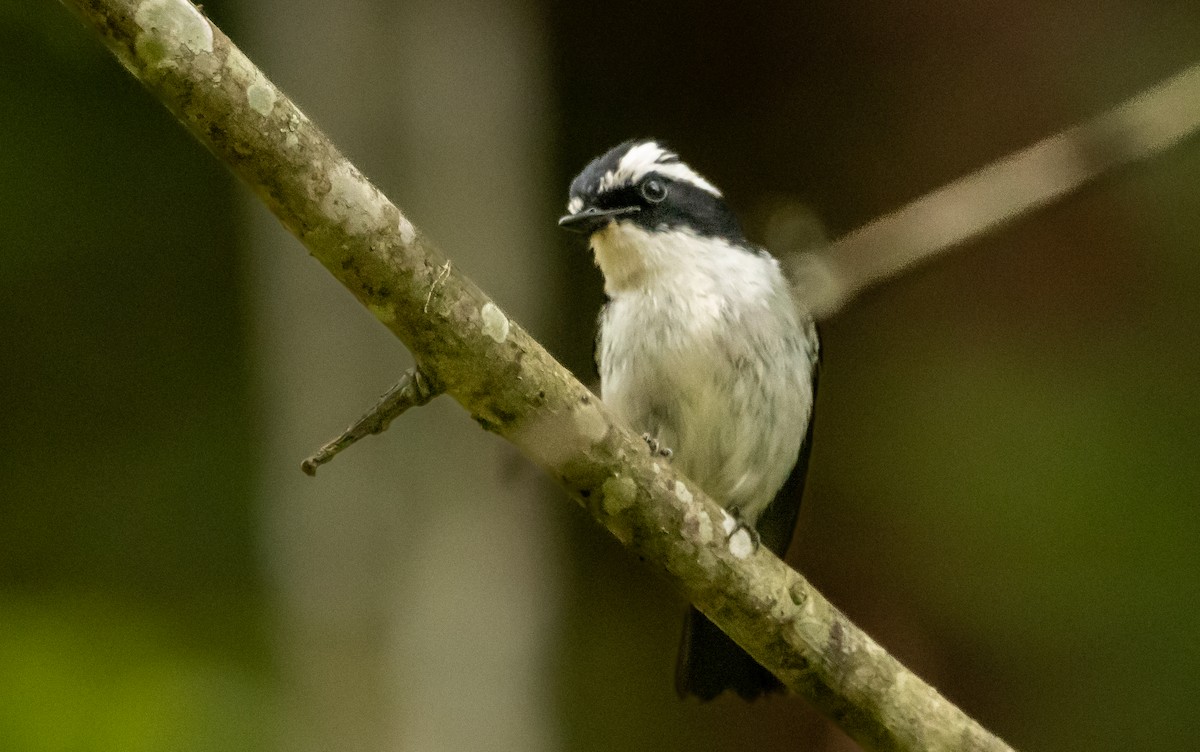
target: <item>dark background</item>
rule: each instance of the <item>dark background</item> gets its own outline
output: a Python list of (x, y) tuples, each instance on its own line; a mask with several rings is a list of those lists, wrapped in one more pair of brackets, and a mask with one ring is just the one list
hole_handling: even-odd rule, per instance
[[(1200, 336), (1200, 143), (1193, 139), (867, 294), (823, 326), (824, 361), (812, 471), (791, 562), (885, 647), (1020, 750), (1188, 748), (1200, 693), (1200, 463)], [(245, 193), (59, 4), (0, 0), (0, 620), (0, 750), (227, 750), (277, 747), (290, 713), (270, 548), (263, 542), (262, 479), (276, 472), (261, 427), (273, 418), (262, 389)], [(750, 226), (780, 197), (812, 207), (835, 238), (957, 177), (1112, 106), (1200, 59), (1200, 8), (1189, 2), (955, 2), (534, 4), (549, 102), (540, 118), (544, 183), (527, 187), (547, 228), (559, 214), (570, 177), (593, 156), (628, 136), (661, 136), (724, 191)], [(680, 705), (670, 689), (681, 602), (573, 507), (551, 492), (534, 508), (549, 520), (547, 567), (555, 579), (552, 625), (541, 642), (544, 741), (515, 745), (482, 734), (477, 749), (854, 749), (799, 699)], [(531, 303), (550, 313), (532, 328), (579, 376), (590, 380), (591, 328), (602, 293), (590, 260), (571, 240), (549, 234), (539, 262), (549, 282)], [(258, 61), (247, 17), (252, 11), (213, 1), (205, 11)], [(402, 207), (430, 199), (402, 175), (379, 180)], [(267, 69), (318, 122), (340, 136), (282, 68)], [(358, 399), (324, 430), (295, 439), (314, 448), (366, 404)], [(370, 176), (386, 173), (362, 145), (348, 150)], [(365, 734), (355, 748), (405, 748), (390, 736)], [(425, 686), (418, 674), (397, 691), (418, 707)], [(481, 683), (461, 688), (469, 697), (514, 691)], [(495, 476), (498, 484), (535, 483), (520, 469)], [(358, 85), (352, 69), (338, 85), (352, 99)], [(295, 265), (312, 264), (296, 242)]]

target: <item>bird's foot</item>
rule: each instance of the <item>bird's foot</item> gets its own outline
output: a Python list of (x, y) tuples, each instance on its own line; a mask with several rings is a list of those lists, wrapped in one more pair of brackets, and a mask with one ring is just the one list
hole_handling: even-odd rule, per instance
[(672, 457), (673, 453), (671, 449), (660, 444), (657, 438), (653, 437), (648, 433), (643, 433), (642, 438), (647, 444), (652, 455), (660, 456), (668, 459)]

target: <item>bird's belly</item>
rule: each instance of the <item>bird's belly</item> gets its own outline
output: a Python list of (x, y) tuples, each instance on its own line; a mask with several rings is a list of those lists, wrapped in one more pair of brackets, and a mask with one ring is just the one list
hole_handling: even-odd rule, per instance
[[(603, 400), (637, 430), (649, 434), (674, 452), (672, 462), (722, 506), (735, 507), (747, 521), (753, 522), (783, 484), (794, 465), (807, 424), (811, 402), (810, 367), (808, 360), (777, 353), (751, 361), (723, 358), (710, 342), (684, 342), (672, 347), (610, 347), (601, 366)], [(624, 338), (623, 342), (646, 342), (647, 338)]]

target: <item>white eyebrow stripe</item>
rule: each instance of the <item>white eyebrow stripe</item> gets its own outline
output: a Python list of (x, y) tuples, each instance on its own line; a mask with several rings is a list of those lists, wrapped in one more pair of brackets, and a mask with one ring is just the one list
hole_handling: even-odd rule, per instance
[(673, 153), (652, 141), (635, 144), (620, 160), (616, 169), (608, 172), (600, 180), (599, 191), (605, 191), (624, 184), (634, 184), (647, 174), (654, 172), (677, 181), (686, 182), (718, 197), (722, 195), (719, 189), (684, 163)]
[[(718, 197), (722, 195), (719, 189), (683, 162), (673, 162), (658, 165), (652, 170), (675, 180), (689, 183)], [(631, 182), (636, 182), (642, 175), (631, 178)]]

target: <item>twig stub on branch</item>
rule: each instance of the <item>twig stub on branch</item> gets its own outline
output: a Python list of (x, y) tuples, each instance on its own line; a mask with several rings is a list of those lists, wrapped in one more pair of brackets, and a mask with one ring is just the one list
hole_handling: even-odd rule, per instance
[(325, 444), (301, 463), (302, 471), (311, 476), (315, 476), (318, 467), (330, 461), (339, 453), (366, 436), (380, 433), (387, 429), (391, 422), (410, 408), (424, 405), (441, 393), (418, 368), (406, 372), (397, 383), (381, 396), (377, 403), (335, 439)]

